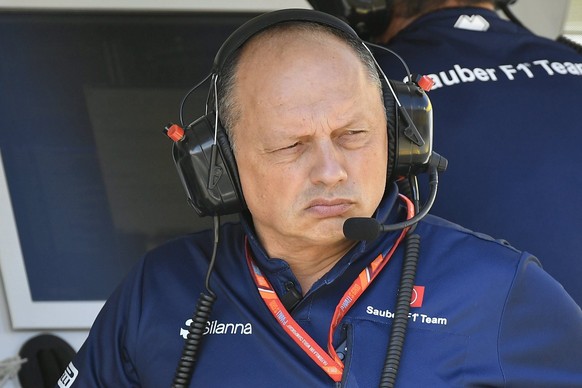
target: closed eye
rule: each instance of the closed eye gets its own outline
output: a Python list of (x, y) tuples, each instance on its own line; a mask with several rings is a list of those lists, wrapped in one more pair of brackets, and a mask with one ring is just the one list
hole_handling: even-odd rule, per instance
[(298, 150), (303, 143), (299, 141), (293, 143), (291, 143), (285, 146), (280, 147), (272, 149), (269, 153), (274, 154), (280, 154), (293, 153)]
[(299, 146), (300, 144), (299, 142), (295, 142), (295, 143), (289, 145), (281, 148), (277, 150), (286, 150), (295, 148)]
[(340, 143), (349, 146), (356, 146), (361, 143), (364, 144), (364, 143), (368, 137), (369, 132), (364, 130), (349, 130), (342, 133), (338, 139)]

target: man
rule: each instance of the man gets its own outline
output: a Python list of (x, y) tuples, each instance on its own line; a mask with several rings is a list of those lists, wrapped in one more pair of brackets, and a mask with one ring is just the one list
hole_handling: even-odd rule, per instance
[[(191, 386), (205, 387), (372, 387), (384, 380), (384, 361), (395, 313), (395, 303), (405, 251), (401, 230), (386, 233), (372, 241), (351, 241), (343, 235), (344, 220), (353, 217), (372, 217), (390, 225), (410, 217), (411, 201), (399, 198), (395, 181), (387, 181), (390, 139), (384, 100), (392, 101), (394, 96), (383, 97), (381, 79), (371, 56), (352, 30), (332, 17), (309, 10), (285, 10), (255, 18), (242, 33), (235, 32), (219, 52), (234, 52), (215, 69), (211, 97), (220, 101), (214, 111), (229, 134), (244, 200), (241, 222), (222, 225), (215, 265), (209, 282), (204, 278), (212, 252), (212, 233), (204, 232), (178, 239), (150, 252), (109, 300), (95, 322), (88, 339), (61, 380), (61, 386), (169, 386), (188, 332), (195, 297), (209, 288), (199, 316), (209, 318), (182, 361), (192, 364)], [(582, 384), (582, 312), (560, 286), (540, 268), (536, 259), (483, 235), (476, 234), (429, 215), (414, 230), (422, 239), (414, 299), (409, 307), (407, 335), (399, 362), (398, 382), (400, 386), (573, 386)], [(190, 132), (174, 136), (178, 148), (194, 134)], [(179, 369), (180, 386), (188, 386), (188, 372)], [(271, 17), (278, 20), (256, 28)]]
[[(516, 24), (498, 17), (493, 3), (508, 3), (489, 0), (397, 0), (386, 2), (390, 16), (385, 16), (386, 29), (369, 38), (391, 49), (404, 58), (412, 72), (430, 75), (436, 83), (430, 94), (435, 110), (435, 143), (450, 162), (447, 173), (443, 175), (439, 198), (431, 213), (509, 241), (513, 246), (530, 251), (540, 258), (545, 269), (562, 284), (578, 303), (582, 306), (582, 240), (578, 237), (582, 226), (582, 206), (577, 199), (582, 196), (582, 176), (579, 172), (578, 146), (582, 141), (582, 126), (578, 114), (582, 92), (582, 55), (566, 45), (537, 36)], [(402, 66), (393, 56), (378, 53), (378, 62), (393, 78), (401, 79), (406, 76)], [(369, 26), (368, 31), (383, 29)]]

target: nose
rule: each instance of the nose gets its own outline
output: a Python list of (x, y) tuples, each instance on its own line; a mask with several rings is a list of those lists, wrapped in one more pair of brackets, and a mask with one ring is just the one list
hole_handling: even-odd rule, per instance
[(345, 156), (341, 151), (341, 149), (334, 144), (332, 140), (328, 139), (329, 140), (317, 142), (316, 146), (313, 149), (313, 155), (312, 166), (310, 176), (312, 183), (317, 184), (322, 184), (328, 186), (333, 186), (347, 179), (347, 172), (346, 165), (347, 161)]

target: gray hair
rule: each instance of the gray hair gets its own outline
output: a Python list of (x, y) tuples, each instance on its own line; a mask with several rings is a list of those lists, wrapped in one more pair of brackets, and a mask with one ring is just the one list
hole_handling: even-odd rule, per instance
[[(291, 21), (278, 24), (262, 31), (250, 39), (254, 39), (260, 36), (269, 35), (274, 35), (281, 32), (292, 31), (301, 31), (310, 32), (315, 34), (322, 33), (335, 36), (346, 43), (351, 47), (367, 70), (370, 81), (377, 86), (382, 97), (382, 84), (376, 63), (370, 51), (360, 39), (340, 30), (324, 25), (312, 22), (300, 21)], [(226, 62), (218, 79), (218, 105), (221, 124), (226, 131), (230, 141), (232, 149), (236, 151), (236, 139), (233, 132), (233, 128), (235, 124), (240, 118), (241, 113), (240, 106), (236, 100), (234, 90), (236, 86), (236, 75), (241, 53), (240, 47)]]

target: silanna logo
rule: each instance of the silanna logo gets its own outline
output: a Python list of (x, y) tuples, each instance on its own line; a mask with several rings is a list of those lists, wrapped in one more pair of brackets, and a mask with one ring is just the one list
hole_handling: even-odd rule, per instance
[[(223, 323), (215, 320), (213, 321), (208, 321), (205, 329), (202, 335), (210, 335), (208, 334), (217, 335), (251, 335), (253, 332), (251, 323)], [(180, 335), (186, 340), (188, 333), (188, 328), (194, 320), (189, 319), (185, 322), (186, 328), (180, 328)]]

